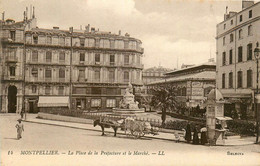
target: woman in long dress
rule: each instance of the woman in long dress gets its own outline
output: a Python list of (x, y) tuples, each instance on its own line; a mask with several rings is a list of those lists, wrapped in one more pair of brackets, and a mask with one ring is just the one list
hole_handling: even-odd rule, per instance
[(186, 128), (185, 139), (188, 143), (191, 141), (191, 128), (189, 123), (188, 123)]
[(23, 120), (20, 119), (16, 120), (20, 123), (16, 124), (16, 126), (15, 126), (17, 129), (17, 139), (20, 140), (18, 139), (22, 138), (22, 133), (24, 130), (23, 124), (20, 122)]

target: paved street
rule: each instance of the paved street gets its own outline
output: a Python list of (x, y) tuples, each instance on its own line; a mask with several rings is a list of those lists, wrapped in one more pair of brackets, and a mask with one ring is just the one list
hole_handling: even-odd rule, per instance
[[(177, 143), (170, 141), (146, 138), (140, 139), (135, 139), (121, 135), (115, 137), (111, 134), (102, 137), (100, 132), (56, 126), (41, 124), (24, 122), (25, 131), (21, 140), (16, 140), (16, 128), (14, 127), (19, 116), (14, 114), (9, 115), (5, 114), (0, 114), (1, 141), (1, 165), (7, 166), (24, 165), (100, 165), (101, 160), (106, 165), (186, 165), (191, 162), (194, 165), (223, 165), (223, 163), (229, 163), (233, 165), (257, 165), (260, 161), (260, 145), (232, 146), (217, 146), (213, 147), (194, 145), (183, 143)], [(54, 155), (50, 155), (50, 151), (56, 151)], [(237, 153), (237, 155), (228, 155), (229, 151), (231, 153)], [(91, 151), (92, 155), (87, 154)], [(165, 155), (158, 155), (158, 153), (163, 154)], [(214, 160), (214, 162), (208, 162)]]

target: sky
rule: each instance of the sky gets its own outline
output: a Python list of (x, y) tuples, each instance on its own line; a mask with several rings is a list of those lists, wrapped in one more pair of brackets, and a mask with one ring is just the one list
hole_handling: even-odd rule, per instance
[(182, 64), (198, 64), (207, 62), (209, 58), (215, 58), (216, 54), (216, 24), (220, 23), (224, 18), (224, 14), (226, 11), (226, 6), (228, 6), (228, 11), (240, 11), (242, 8), (242, 0), (148, 0), (0, 0), (0, 12), (5, 11), (5, 19), (10, 18), (20, 22), (23, 18), (23, 12), (27, 5), (30, 10), (30, 5), (35, 6), (35, 13), (37, 20), (37, 24), (39, 28), (51, 28), (56, 25), (62, 29), (68, 29), (72, 26), (76, 29), (84, 28), (88, 24), (93, 27), (102, 31), (117, 33), (121, 30), (122, 34), (129, 33), (131, 37), (137, 38), (141, 40), (144, 51), (143, 59), (144, 67), (147, 68), (160, 65), (167, 68), (180, 68)]

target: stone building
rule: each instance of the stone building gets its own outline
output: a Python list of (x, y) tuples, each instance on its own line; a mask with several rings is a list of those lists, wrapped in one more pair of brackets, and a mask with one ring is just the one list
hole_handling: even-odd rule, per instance
[(148, 83), (160, 80), (165, 78), (164, 74), (173, 70), (165, 68), (164, 68), (161, 66), (157, 67), (155, 67), (144, 69), (143, 72), (142, 77), (144, 85), (148, 84)]
[(159, 86), (169, 85), (175, 87), (177, 90), (177, 100), (182, 103), (188, 107), (195, 107), (198, 105), (202, 107), (204, 107), (204, 102), (207, 98), (207, 96), (211, 89), (215, 88), (216, 74), (216, 66), (215, 62), (209, 61), (209, 62), (202, 64), (191, 66), (181, 69), (166, 73), (165, 75), (165, 79), (149, 83), (147, 86), (149, 92), (149, 89), (154, 87)]
[(135, 87), (142, 87), (142, 71), (143, 67), (142, 60), (143, 49), (141, 45), (141, 41), (130, 36), (129, 34), (122, 35), (120, 30), (118, 35), (110, 32), (102, 32), (87, 25), (84, 30), (78, 30), (71, 28), (68, 30), (60, 30), (58, 26), (51, 29), (44, 29), (36, 27), (36, 19), (34, 13), (29, 20), (25, 11), (24, 20), (20, 22), (16, 22), (12, 20), (2, 20), (0, 29), (2, 50), (1, 55), (1, 89), (1, 112), (19, 112), (25, 107), (24, 103), (28, 103), (29, 112), (37, 112), (37, 103), (40, 96), (63, 96), (69, 98), (71, 109), (110, 109), (118, 106), (120, 100), (129, 82)]
[(238, 12), (234, 12), (230, 11), (224, 15), (224, 19), (221, 23), (217, 24), (217, 34), (216, 38), (217, 46), (217, 63), (216, 70), (217, 72), (216, 87), (220, 90), (224, 97), (230, 104), (225, 104), (225, 111), (237, 111), (240, 115), (244, 115), (248, 114), (253, 116), (254, 113), (252, 107), (252, 100), (254, 92), (256, 89), (256, 63), (253, 51), (256, 47), (256, 43), (260, 41), (260, 2), (254, 3), (254, 1), (242, 1), (242, 10)]

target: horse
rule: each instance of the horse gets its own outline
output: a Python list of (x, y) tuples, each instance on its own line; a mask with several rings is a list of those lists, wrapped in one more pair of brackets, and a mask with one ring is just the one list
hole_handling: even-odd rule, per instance
[(119, 126), (116, 125), (115, 122), (109, 120), (105, 121), (105, 124), (104, 124), (99, 120), (101, 119), (94, 120), (94, 124), (93, 122), (94, 127), (98, 125), (101, 127), (102, 131), (102, 136), (106, 135), (104, 133), (104, 128), (108, 128), (112, 127), (114, 131), (114, 135), (116, 138), (117, 130)]

